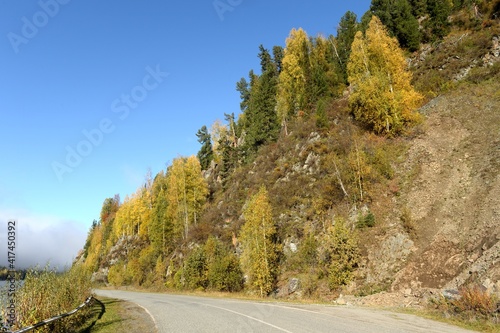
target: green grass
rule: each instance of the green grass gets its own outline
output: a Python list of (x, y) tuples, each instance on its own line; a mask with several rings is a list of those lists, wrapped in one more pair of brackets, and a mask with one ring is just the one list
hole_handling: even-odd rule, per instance
[(123, 306), (124, 301), (109, 298), (99, 297), (99, 301), (94, 302), (91, 308), (91, 316), (85, 325), (83, 325), (80, 329), (75, 332), (79, 333), (112, 333), (125, 331), (129, 331), (124, 325), (125, 320)]

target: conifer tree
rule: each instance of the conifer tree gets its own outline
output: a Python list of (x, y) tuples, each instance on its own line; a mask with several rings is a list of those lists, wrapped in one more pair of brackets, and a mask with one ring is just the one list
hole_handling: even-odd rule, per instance
[(411, 85), (411, 74), (407, 69), (407, 64), (402, 51), (394, 38), (389, 37), (386, 29), (377, 17), (373, 16), (365, 35), (360, 32), (356, 34), (352, 47), (351, 55), (348, 65), (348, 72), (349, 82), (352, 88), (352, 92), (349, 98), (349, 105), (356, 118), (371, 127), (377, 133), (392, 135), (400, 133), (420, 118), (414, 111), (421, 99), (421, 95), (415, 91)]
[(259, 57), (261, 61), (261, 76), (255, 77), (251, 85), (251, 91), (250, 96), (245, 114), (246, 124), (246, 140), (245, 144), (250, 153), (255, 152), (258, 148), (264, 144), (275, 141), (277, 138), (279, 127), (275, 110), (276, 102), (276, 95), (278, 80), (278, 71), (276, 63), (273, 60), (268, 50), (261, 45), (260, 50)]
[(452, 0), (427, 0), (427, 10), (429, 14), (430, 18), (429, 22), (429, 26), (433, 35), (438, 38), (443, 38), (449, 31), (450, 27), (450, 23), (448, 22), (448, 18), (452, 11), (453, 5)]
[(275, 281), (278, 265), (277, 258), (277, 245), (275, 242), (276, 230), (272, 216), (271, 206), (269, 202), (267, 190), (262, 186), (258, 193), (251, 197), (243, 213), (245, 219), (245, 223), (241, 230), (240, 240), (243, 248), (241, 259), (241, 263), (243, 270), (248, 276), (248, 283), (250, 288), (259, 291), (260, 296), (265, 296), (272, 291)]
[(204, 124), (198, 131), (196, 135), (198, 138), (198, 142), (203, 145), (197, 155), (200, 162), (201, 168), (202, 170), (206, 170), (209, 168), (210, 164), (213, 159), (213, 149), (211, 141), (211, 137), (206, 126)]
[(414, 51), (418, 49), (420, 44), (420, 35), (418, 22), (412, 12), (412, 8), (408, 0), (373, 0), (370, 8), (371, 14), (377, 16), (380, 20), (387, 28), (391, 35), (396, 37), (402, 47)]
[(358, 28), (357, 18), (356, 14), (350, 11), (347, 11), (340, 20), (339, 25), (337, 29), (337, 46), (338, 60), (342, 69), (343, 77), (346, 84), (347, 82), (347, 65), (351, 51), (351, 46)]

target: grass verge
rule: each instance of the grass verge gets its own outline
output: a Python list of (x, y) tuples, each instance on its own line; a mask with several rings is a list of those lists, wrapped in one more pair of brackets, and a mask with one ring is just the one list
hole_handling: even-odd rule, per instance
[(100, 297), (93, 304), (90, 310), (91, 314), (87, 322), (74, 332), (77, 333), (106, 333), (129, 332), (157, 332), (156, 327), (150, 316), (140, 307), (132, 303), (126, 301), (110, 298)]

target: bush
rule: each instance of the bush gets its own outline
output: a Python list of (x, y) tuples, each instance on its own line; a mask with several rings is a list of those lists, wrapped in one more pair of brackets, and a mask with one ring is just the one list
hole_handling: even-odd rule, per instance
[(500, 311), (500, 305), (499, 301), (496, 297), (489, 293), (480, 286), (475, 285), (460, 288), (459, 291), (460, 298), (451, 302), (454, 307), (455, 312), (471, 320), (476, 320), (477, 318), (489, 320), (489, 319), (494, 320), (500, 324), (498, 316)]
[[(91, 294), (90, 272), (80, 265), (76, 265), (64, 273), (60, 273), (53, 269), (46, 267), (42, 270), (36, 268), (29, 271), (26, 276), (23, 283), (16, 292), (16, 300), (17, 322), (13, 329), (18, 329), (29, 326), (62, 313), (68, 312), (74, 309), (85, 301)], [(71, 316), (65, 318), (42, 327), (36, 332), (51, 332), (53, 333), (73, 331), (75, 327), (83, 323), (86, 318), (90, 315), (88, 308), (84, 309)], [(2, 309), (2, 315), (5, 319), (5, 309)], [(5, 297), (6, 290), (2, 290), (2, 296)]]
[(454, 299), (447, 299), (444, 297), (430, 300), (430, 306), (434, 308), (447, 317), (453, 316), (463, 321), (471, 323), (478, 323), (478, 322), (496, 325), (500, 324), (500, 320), (499, 316), (500, 312), (500, 301), (496, 296), (487, 292), (482, 286), (476, 285), (470, 285), (459, 288), (458, 296)]
[(364, 215), (360, 213), (358, 217), (358, 221), (357, 221), (356, 225), (358, 228), (373, 227), (375, 224), (375, 217), (372, 212), (368, 212), (368, 214)]
[(244, 281), (243, 274), (240, 267), (238, 258), (233, 253), (229, 253), (221, 257), (214, 258), (214, 260), (209, 264), (207, 273), (208, 283), (208, 288), (214, 290), (219, 291), (236, 292), (243, 289)]
[(183, 267), (182, 274), (183, 280), (179, 280), (178, 285), (180, 284), (182, 288), (193, 289), (209, 289), (217, 291), (222, 291), (233, 292), (240, 291), (243, 287), (244, 281), (238, 258), (221, 241), (213, 237), (209, 237), (204, 246), (194, 249), (188, 257)]
[(327, 269), (326, 273), (328, 277), (328, 285), (330, 290), (334, 290), (349, 283), (354, 278), (354, 274), (360, 257), (357, 237), (346, 227), (345, 222), (341, 219), (336, 219), (334, 225), (329, 227), (323, 237), (323, 242), (326, 246), (321, 255), (324, 267)]
[(204, 289), (207, 287), (208, 283), (206, 276), (207, 262), (205, 252), (203, 248), (196, 248), (189, 256), (186, 261), (184, 268), (185, 287), (189, 289)]

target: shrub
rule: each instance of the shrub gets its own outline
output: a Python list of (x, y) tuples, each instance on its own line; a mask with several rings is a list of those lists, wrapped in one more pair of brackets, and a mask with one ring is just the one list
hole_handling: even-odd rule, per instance
[(489, 319), (495, 320), (498, 324), (499, 320), (498, 315), (500, 311), (500, 305), (499, 301), (496, 297), (489, 293), (480, 286), (476, 285), (461, 287), (459, 291), (460, 298), (450, 302), (454, 307), (455, 312), (471, 320), (475, 320), (479, 318), (488, 320)]
[(486, 327), (491, 324), (498, 325), (500, 322), (499, 313), (500, 315), (500, 300), (494, 295), (489, 293), (481, 286), (473, 284), (461, 287), (456, 298), (454, 299), (448, 299), (444, 297), (441, 297), (437, 299), (431, 299), (429, 305), (447, 317), (453, 316), (463, 321), (473, 323), (486, 323)]
[(324, 265), (327, 269), (328, 283), (330, 290), (334, 290), (349, 283), (354, 277), (354, 272), (358, 265), (359, 257), (358, 238), (346, 227), (345, 222), (341, 219), (336, 219), (334, 225), (329, 227), (323, 237), (323, 243), (327, 246), (323, 250), (321, 257)]
[[(90, 272), (81, 265), (76, 265), (64, 273), (60, 273), (53, 269), (46, 267), (42, 270), (36, 268), (29, 271), (16, 293), (16, 300), (17, 322), (13, 329), (18, 329), (29, 326), (62, 313), (68, 312), (74, 309), (85, 301), (91, 294)], [(40, 332), (50, 332), (54, 333), (71, 331), (85, 320), (90, 314), (88, 307), (71, 316), (44, 326), (37, 331)], [(2, 290), (2, 295), (4, 298), (6, 290)], [(5, 319), (5, 309), (2, 309), (3, 316)]]
[(358, 217), (358, 221), (357, 221), (356, 225), (358, 228), (373, 227), (375, 224), (375, 217), (372, 212), (369, 212), (365, 215), (364, 215), (360, 213)]
[(184, 268), (185, 287), (189, 289), (204, 289), (207, 287), (208, 283), (206, 276), (207, 261), (204, 249), (200, 247), (195, 249), (189, 256), (186, 261)]

